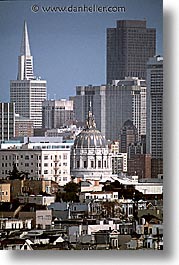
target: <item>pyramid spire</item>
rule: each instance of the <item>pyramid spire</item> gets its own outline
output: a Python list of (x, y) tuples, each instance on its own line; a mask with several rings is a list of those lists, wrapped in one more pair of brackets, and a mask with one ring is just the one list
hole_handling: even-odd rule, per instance
[(30, 50), (29, 39), (28, 34), (27, 25), (26, 21), (24, 21), (24, 25), (22, 39), (20, 54), (21, 55), (27, 56), (31, 56)]
[(17, 79), (20, 80), (27, 80), (34, 79), (33, 68), (33, 58), (31, 55), (30, 50), (29, 39), (28, 35), (27, 24), (25, 20), (24, 22), (23, 33), (22, 37), (22, 41), (21, 45), (20, 54), (18, 57), (18, 74)]

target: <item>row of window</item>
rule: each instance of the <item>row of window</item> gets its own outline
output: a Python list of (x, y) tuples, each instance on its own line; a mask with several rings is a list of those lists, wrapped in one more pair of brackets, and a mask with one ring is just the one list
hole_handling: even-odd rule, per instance
[(36, 88), (41, 87), (46, 88), (46, 83), (44, 82), (35, 83), (29, 82), (24, 82), (25, 83), (19, 82), (11, 82), (11, 89), (15, 88), (13, 87), (18, 87), (16, 88), (21, 87), (25, 87), (29, 88), (29, 83), (30, 83), (31, 87), (35, 88), (38, 87)]
[[(52, 157), (54, 156), (50, 155), (52, 156), (48, 155), (44, 155), (44, 160), (45, 160), (52, 159), (50, 160), (54, 159), (56, 160), (64, 158), (62, 159), (66, 160), (68, 157), (68, 155), (67, 154), (63, 154), (63, 156), (59, 155), (59, 156)], [(2, 155), (1, 158), (3, 160), (12, 160), (10, 159), (15, 160), (15, 159), (18, 160), (19, 158), (18, 154), (17, 156), (13, 156), (9, 155), (10, 156), (4, 155)], [(25, 160), (29, 160), (34, 158), (34, 155), (21, 155), (20, 158), (22, 159), (24, 158)], [(41, 160), (41, 156), (36, 156), (37, 161), (38, 160)]]
[[(90, 161), (90, 167), (92, 168), (96, 168), (96, 166), (94, 161)], [(100, 161), (97, 161), (97, 164), (98, 168), (102, 168), (102, 161), (98, 160)], [(86, 168), (88, 167), (87, 161), (83, 161), (83, 167)], [(76, 167), (79, 168), (80, 168), (80, 161), (77, 161), (76, 163)], [(103, 167), (106, 168), (107, 167), (107, 163), (105, 160), (104, 163)]]
[[(62, 170), (64, 171), (59, 170), (58, 173), (58, 175), (64, 174), (64, 175), (68, 174), (67, 170)], [(46, 170), (45, 168), (44, 173), (45, 175), (50, 174), (49, 170)], [(55, 170), (55, 175), (57, 175), (57, 170)], [(54, 171), (51, 170), (51, 174), (54, 174), (52, 172)]]
[[(94, 199), (92, 198), (97, 199), (109, 199), (109, 198), (106, 194), (106, 198), (105, 196), (100, 197), (102, 196), (94, 195), (94, 197), (89, 195), (88, 196), (87, 194), (86, 199)], [(114, 199), (118, 199), (118, 195), (114, 195), (113, 197)]]
[(0, 196), (7, 195), (8, 195), (8, 191), (0, 191)]

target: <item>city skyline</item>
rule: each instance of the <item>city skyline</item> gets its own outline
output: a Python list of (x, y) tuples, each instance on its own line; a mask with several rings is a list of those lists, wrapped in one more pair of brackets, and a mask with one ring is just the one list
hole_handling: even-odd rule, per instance
[[(9, 81), (17, 78), (17, 58), (20, 53), (19, 49), (22, 36), (22, 27), (25, 19), (28, 26), (31, 53), (34, 58), (34, 75), (39, 76), (47, 80), (48, 99), (68, 98), (70, 95), (74, 95), (76, 86), (89, 84), (98, 85), (105, 84), (106, 76), (106, 58), (106, 29), (115, 26), (117, 20), (124, 19), (146, 19), (148, 27), (155, 27), (157, 30), (157, 54), (162, 54), (162, 9), (161, 7), (162, 1), (144, 1), (137, 0), (132, 3), (128, 1), (120, 2), (114, 1), (110, 2), (110, 6), (125, 6), (127, 12), (113, 13), (75, 13), (77, 14), (65, 13), (61, 14), (57, 13), (44, 13), (40, 11), (36, 13), (31, 10), (32, 3), (14, 2), (1, 2), (1, 13), (2, 11), (0, 30), (2, 33), (2, 48), (0, 54), (1, 61), (5, 63), (2, 72), (2, 77), (0, 83), (2, 93), (1, 94), (0, 101), (9, 101)], [(57, 6), (58, 1), (43, 1), (43, 6)], [(94, 4), (106, 5), (106, 1), (94, 1)], [(76, 6), (82, 5), (82, 1), (75, 1)], [(86, 6), (92, 4), (88, 1), (85, 1)], [(65, 6), (65, 2), (61, 1), (60, 4)], [(9, 12), (5, 15), (5, 9)], [(139, 12), (141, 7), (143, 13)], [(42, 6), (42, 2), (40, 2), (39, 6)], [(16, 14), (16, 18), (12, 15)], [(20, 14), (19, 18), (17, 14)]]

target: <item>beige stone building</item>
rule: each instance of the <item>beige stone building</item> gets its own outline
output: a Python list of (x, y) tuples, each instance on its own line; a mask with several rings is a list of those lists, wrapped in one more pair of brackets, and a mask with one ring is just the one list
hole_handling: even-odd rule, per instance
[(7, 183), (3, 181), (0, 181), (0, 202), (10, 202), (10, 183)]

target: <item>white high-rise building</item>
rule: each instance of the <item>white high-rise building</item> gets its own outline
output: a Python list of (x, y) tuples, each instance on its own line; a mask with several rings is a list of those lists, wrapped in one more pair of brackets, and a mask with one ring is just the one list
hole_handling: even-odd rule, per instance
[(24, 22), (24, 26), (21, 47), (20, 52), (20, 56), (18, 56), (18, 71), (17, 80), (10, 80), (10, 101), (15, 103), (15, 109), (16, 113), (24, 117), (31, 119), (34, 123), (34, 128), (42, 128), (42, 102), (46, 99), (47, 95), (46, 80), (42, 80), (34, 76), (33, 69), (33, 56), (31, 55), (28, 35), (27, 26), (26, 22)]

